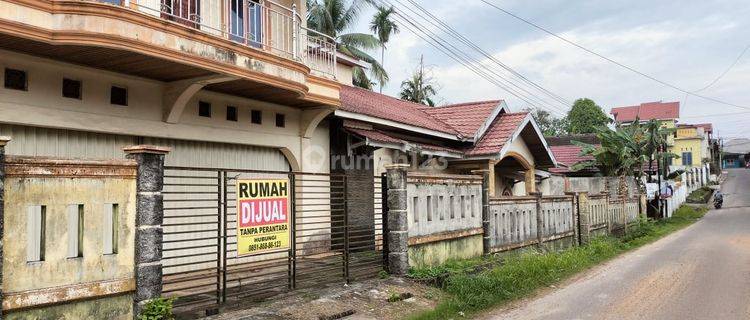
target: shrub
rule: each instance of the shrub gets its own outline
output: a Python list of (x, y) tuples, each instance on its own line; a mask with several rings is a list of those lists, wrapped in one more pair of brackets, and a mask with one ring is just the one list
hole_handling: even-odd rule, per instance
[(158, 298), (150, 301), (146, 304), (138, 317), (139, 320), (170, 320), (175, 319), (172, 310), (173, 306), (174, 298)]

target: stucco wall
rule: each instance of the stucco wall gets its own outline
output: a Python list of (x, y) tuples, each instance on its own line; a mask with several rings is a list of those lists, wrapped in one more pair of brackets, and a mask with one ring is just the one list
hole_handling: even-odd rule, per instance
[[(28, 91), (22, 91), (0, 88), (0, 123), (24, 125), (126, 135), (241, 144), (282, 149), (293, 158), (291, 162), (301, 162), (310, 148), (304, 146), (312, 144), (325, 153), (328, 144), (326, 128), (316, 129), (312, 139), (301, 138), (300, 131), (302, 110), (295, 108), (203, 90), (198, 92), (188, 103), (179, 123), (173, 124), (163, 122), (165, 110), (161, 100), (166, 85), (161, 82), (63, 63), (7, 51), (0, 50), (0, 68), (8, 67), (28, 71)], [(61, 88), (63, 76), (82, 81), (82, 100), (61, 97)], [(128, 90), (128, 106), (116, 106), (109, 103), (110, 85), (125, 86)], [(212, 118), (198, 117), (198, 101), (206, 101), (212, 104)], [(226, 106), (238, 107), (238, 121), (226, 121)], [(261, 110), (263, 119), (262, 124), (251, 124), (250, 119), (251, 110)], [(275, 113), (285, 114), (285, 124), (283, 128), (275, 126)], [(309, 168), (328, 168), (327, 164), (309, 163)], [(10, 146), (10, 151), (23, 146)]]
[[(5, 198), (5, 221), (3, 269), (4, 285), (3, 309), (27, 308), (42, 304), (51, 304), (84, 299), (100, 298), (106, 296), (129, 294), (134, 288), (135, 180), (135, 163), (127, 160), (86, 162), (32, 158), (9, 158), (6, 165)], [(28, 206), (45, 205), (44, 260), (36, 262), (27, 262), (27, 244), (30, 238), (27, 232)], [(68, 205), (83, 205), (83, 230), (82, 257), (68, 258), (69, 231), (68, 214)], [(104, 230), (110, 225), (105, 225), (105, 206), (117, 203), (117, 251), (113, 254), (105, 254), (104, 243)], [(106, 301), (107, 308), (126, 313), (131, 312), (132, 300), (124, 299), (118, 306)], [(98, 307), (90, 305), (74, 307), (62, 313)]]

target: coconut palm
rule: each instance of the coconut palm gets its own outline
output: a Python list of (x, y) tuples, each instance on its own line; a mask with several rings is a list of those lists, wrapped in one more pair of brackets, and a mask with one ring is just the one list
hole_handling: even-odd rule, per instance
[[(344, 0), (307, 0), (307, 23), (308, 27), (331, 37), (335, 39), (338, 51), (366, 62), (371, 65), (370, 71), (373, 77), (377, 79), (388, 78), (387, 74), (378, 61), (369, 55), (366, 51), (379, 47), (381, 43), (374, 35), (362, 33), (346, 33), (355, 23), (357, 18), (363, 7), (371, 2), (367, 0), (354, 0), (347, 6)], [(353, 71), (353, 80), (355, 85), (372, 88), (371, 83), (361, 67), (355, 67)]]
[[(384, 52), (386, 48), (386, 45), (389, 41), (391, 35), (399, 33), (399, 27), (391, 18), (391, 16), (395, 11), (392, 6), (387, 8), (379, 5), (375, 14), (370, 24), (370, 30), (376, 34), (381, 46), (381, 56), (380, 65), (384, 67)], [(378, 78), (377, 80), (379, 84), (381, 93), (382, 93), (383, 85), (389, 80), (386, 74), (382, 74), (386, 77)]]
[(431, 77), (424, 72), (423, 57), (421, 57), (419, 67), (410, 78), (402, 82), (400, 96), (401, 99), (427, 105), (431, 106), (435, 105), (432, 98), (436, 93), (436, 88)]

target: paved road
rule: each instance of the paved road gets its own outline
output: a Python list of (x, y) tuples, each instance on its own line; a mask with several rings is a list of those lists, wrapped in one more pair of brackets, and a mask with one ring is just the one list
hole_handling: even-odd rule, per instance
[(705, 218), (690, 227), (614, 260), (574, 281), (562, 288), (537, 298), (524, 302), (512, 309), (498, 310), (488, 315), (486, 319), (750, 319), (750, 170), (738, 169), (728, 171), (728, 179), (722, 186), (722, 191), (725, 195), (725, 209), (711, 211)]

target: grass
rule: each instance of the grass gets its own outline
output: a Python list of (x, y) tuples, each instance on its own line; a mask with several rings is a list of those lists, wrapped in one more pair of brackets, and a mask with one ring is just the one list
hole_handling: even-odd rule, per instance
[(593, 239), (589, 245), (570, 248), (560, 252), (545, 253), (529, 252), (507, 256), (503, 259), (502, 263), (483, 271), (475, 272), (477, 267), (496, 262), (497, 258), (481, 258), (459, 261), (453, 261), (440, 266), (409, 271), (412, 277), (424, 279), (431, 276), (448, 275), (441, 288), (449, 295), (435, 309), (412, 316), (411, 319), (420, 320), (460, 318), (473, 315), (479, 312), (534, 293), (538, 290), (559, 282), (579, 272), (583, 271), (625, 252), (654, 241), (670, 233), (685, 227), (700, 219), (708, 209), (683, 206), (674, 213), (672, 218), (656, 222), (643, 219), (625, 236), (620, 238), (604, 237)]
[(709, 199), (713, 191), (712, 189), (704, 186), (691, 192), (687, 197), (687, 202), (692, 203), (697, 203), (706, 204)]

